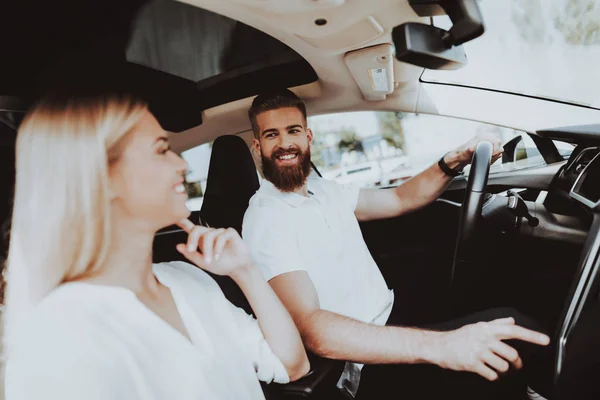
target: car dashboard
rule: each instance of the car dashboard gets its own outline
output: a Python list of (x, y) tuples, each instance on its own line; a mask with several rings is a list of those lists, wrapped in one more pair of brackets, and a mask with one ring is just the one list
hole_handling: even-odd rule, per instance
[(573, 154), (562, 170), (557, 174), (555, 187), (551, 194), (556, 199), (567, 195), (572, 205), (588, 216), (591, 221), (584, 244), (579, 263), (578, 273), (572, 284), (557, 339), (557, 349), (555, 371), (555, 381), (558, 381), (565, 364), (566, 356), (574, 329), (588, 307), (598, 301), (599, 289), (598, 277), (600, 269), (600, 147), (595, 146), (581, 147)]
[[(503, 219), (510, 222), (510, 228), (521, 235), (581, 244), (582, 248), (574, 277), (568, 291), (567, 299), (553, 341), (556, 345), (556, 355), (554, 369), (554, 379), (556, 383), (573, 362), (575, 344), (578, 340), (578, 323), (582, 326), (598, 307), (600, 298), (600, 124), (563, 128), (536, 132), (539, 136), (546, 139), (567, 141), (578, 144), (566, 163), (562, 163), (553, 177), (544, 196), (538, 196), (543, 190), (540, 186), (531, 191), (535, 199), (521, 199), (517, 190), (510, 190), (491, 196), (487, 202), (498, 204), (484, 209), (482, 216), (489, 219), (501, 220), (497, 216), (506, 215), (506, 211), (525, 210), (518, 215), (514, 215), (511, 220)], [(511, 203), (521, 202), (522, 207), (515, 207), (511, 210)]]
[(582, 151), (571, 167), (571, 174), (577, 176), (573, 184), (569, 193), (570, 197), (587, 207), (593, 210), (597, 209), (600, 204), (600, 154), (597, 148), (588, 148)]

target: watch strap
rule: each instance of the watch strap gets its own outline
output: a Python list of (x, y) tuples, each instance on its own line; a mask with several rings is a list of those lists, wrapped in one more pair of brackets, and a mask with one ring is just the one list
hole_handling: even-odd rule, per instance
[(459, 175), (462, 171), (462, 169), (456, 170), (458, 169), (453, 169), (448, 166), (444, 160), (444, 156), (443, 156), (438, 160), (438, 165), (443, 172), (447, 175), (451, 177), (455, 177)]

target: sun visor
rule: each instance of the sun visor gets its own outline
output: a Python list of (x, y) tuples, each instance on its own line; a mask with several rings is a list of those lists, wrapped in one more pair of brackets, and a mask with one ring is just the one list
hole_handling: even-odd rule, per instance
[(388, 94), (394, 92), (393, 47), (390, 43), (369, 47), (346, 53), (344, 59), (354, 79), (361, 91), (365, 100), (374, 101), (385, 100)]

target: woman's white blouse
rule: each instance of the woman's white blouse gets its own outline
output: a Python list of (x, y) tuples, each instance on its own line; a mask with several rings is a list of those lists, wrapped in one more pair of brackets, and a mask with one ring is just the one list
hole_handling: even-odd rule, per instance
[(61, 285), (45, 298), (36, 309), (14, 344), (8, 360), (6, 374), (6, 400), (51, 399), (71, 400), (140, 399), (264, 399), (259, 381), (287, 383), (289, 378), (283, 365), (270, 349), (255, 319), (230, 303), (210, 276), (194, 266), (181, 262), (154, 264), (154, 272), (158, 280), (170, 289), (191, 341), (140, 302), (134, 293), (124, 288), (75, 282)]

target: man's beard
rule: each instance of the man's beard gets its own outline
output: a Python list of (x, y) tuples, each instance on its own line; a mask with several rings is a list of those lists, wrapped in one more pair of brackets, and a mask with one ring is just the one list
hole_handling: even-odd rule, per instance
[[(304, 185), (311, 169), (311, 161), (310, 146), (304, 152), (296, 146), (295, 147), (284, 149), (279, 148), (273, 152), (269, 158), (261, 154), (263, 173), (266, 179), (273, 183), (281, 192), (292, 192)], [(277, 157), (286, 154), (297, 154), (298, 162), (292, 165), (284, 166), (277, 165)]]

